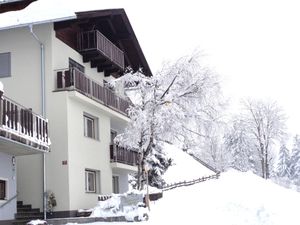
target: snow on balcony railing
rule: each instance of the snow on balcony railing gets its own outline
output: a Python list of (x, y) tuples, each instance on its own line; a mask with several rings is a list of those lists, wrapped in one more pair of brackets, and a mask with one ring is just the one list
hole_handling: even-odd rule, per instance
[(0, 99), (0, 135), (5, 137), (31, 146), (40, 149), (48, 151), (50, 144), (49, 134), (48, 131), (49, 127), (48, 124), (48, 120), (39, 115), (34, 113), (31, 109), (27, 108), (4, 96)]
[(130, 104), (129, 102), (118, 96), (111, 90), (103, 86), (96, 81), (88, 77), (83, 73), (77, 69), (73, 68), (74, 69), (63, 70), (57, 72), (57, 79), (56, 86), (57, 90), (64, 90), (69, 89), (67, 90), (73, 89), (104, 105), (117, 111), (127, 116), (127, 110)]

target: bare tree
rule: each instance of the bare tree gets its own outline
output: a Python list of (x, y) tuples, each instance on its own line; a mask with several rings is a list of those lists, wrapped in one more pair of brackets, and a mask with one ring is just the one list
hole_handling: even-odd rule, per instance
[[(237, 116), (234, 122), (234, 130), (229, 137), (229, 147), (233, 149), (242, 149), (243, 151), (238, 153), (249, 158), (248, 163), (252, 163), (252, 165), (263, 178), (269, 178), (270, 174), (270, 166), (273, 161), (273, 147), (275, 142), (281, 140), (285, 135), (286, 126), (285, 125), (285, 117), (281, 109), (276, 102), (267, 102), (255, 100), (248, 100), (243, 102), (243, 110), (241, 114)], [(241, 142), (244, 147), (241, 148)], [(240, 148), (236, 148), (238, 144)], [(236, 135), (241, 134), (243, 135)]]

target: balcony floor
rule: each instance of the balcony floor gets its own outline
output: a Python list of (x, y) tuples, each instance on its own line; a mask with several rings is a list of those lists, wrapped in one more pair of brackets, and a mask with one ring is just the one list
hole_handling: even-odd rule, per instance
[(41, 153), (46, 152), (46, 151), (39, 148), (40, 146), (36, 144), (31, 143), (20, 137), (14, 136), (16, 137), (11, 138), (3, 136), (1, 132), (0, 139), (0, 152), (6, 153), (10, 155), (18, 156), (25, 155), (29, 155)]
[(137, 166), (128, 165), (123, 163), (117, 162), (112, 162), (110, 163), (113, 170), (113, 171), (117, 173), (121, 171), (121, 172), (124, 171), (129, 172), (127, 173), (137, 172), (138, 170)]

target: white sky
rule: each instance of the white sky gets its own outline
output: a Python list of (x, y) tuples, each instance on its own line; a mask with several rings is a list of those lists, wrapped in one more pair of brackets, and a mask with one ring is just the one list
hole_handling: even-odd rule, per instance
[(72, 11), (80, 11), (111, 8), (125, 8), (127, 14), (153, 73), (159, 69), (162, 62), (173, 59), (192, 52), (196, 48), (203, 50), (209, 63), (221, 76), (226, 97), (230, 97), (236, 103), (238, 99), (250, 96), (259, 98), (276, 100), (284, 109), (289, 118), (288, 125), (291, 132), (300, 134), (300, 107), (298, 107), (300, 65), (299, 61), (300, 57), (300, 2), (288, 0), (199, 0), (170, 1), (110, 0), (103, 1), (99, 0), (39, 0), (22, 11), (0, 15), (0, 26), (4, 26), (39, 19), (47, 19), (53, 17), (70, 15)]

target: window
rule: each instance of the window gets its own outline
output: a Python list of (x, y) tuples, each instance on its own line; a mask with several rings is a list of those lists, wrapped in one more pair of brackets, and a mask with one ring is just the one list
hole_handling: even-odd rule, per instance
[(119, 192), (119, 176), (113, 176), (112, 178), (113, 192), (113, 193), (118, 194)]
[(78, 63), (74, 60), (70, 58), (69, 59), (69, 69), (75, 68), (76, 69), (83, 73), (85, 72), (85, 70), (84, 66)]
[(88, 193), (100, 193), (100, 171), (87, 169), (85, 171), (85, 191)]
[(84, 114), (84, 136), (89, 137), (94, 139), (98, 139), (98, 118), (95, 117), (87, 114)]
[(9, 77), (11, 76), (11, 53), (9, 52), (5, 53), (0, 53), (0, 78)]
[(7, 198), (7, 181), (3, 180), (0, 180), (0, 200), (6, 200)]

